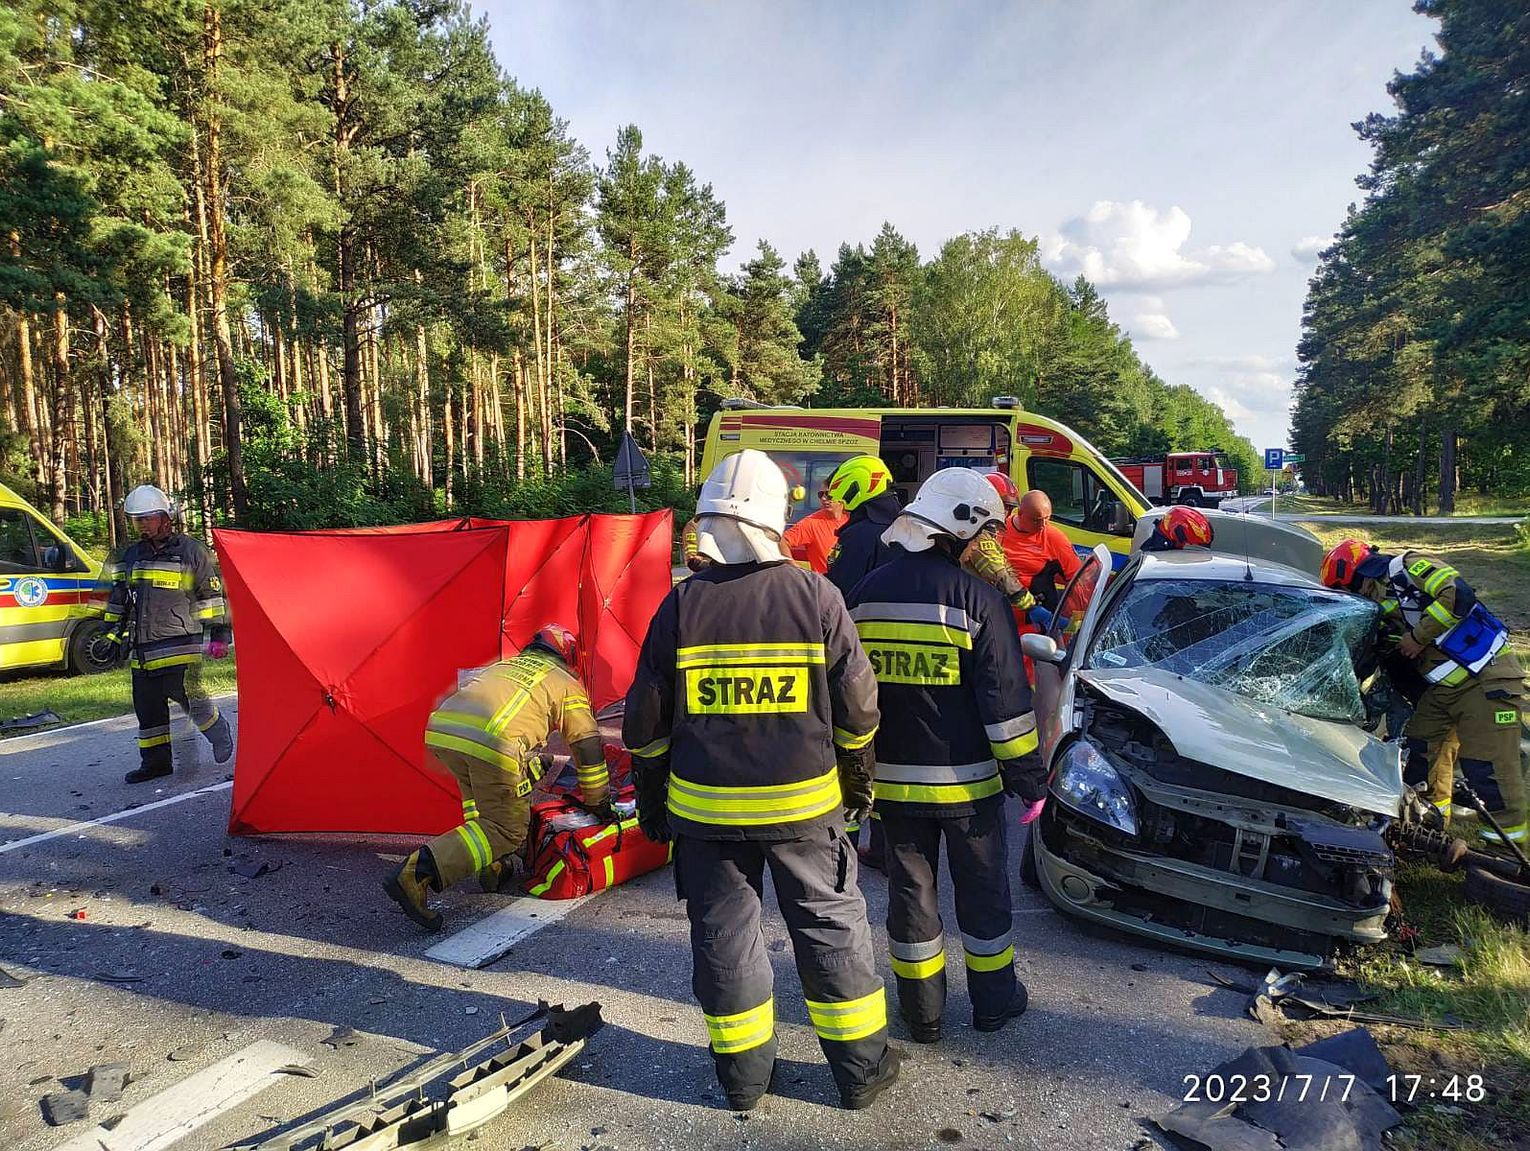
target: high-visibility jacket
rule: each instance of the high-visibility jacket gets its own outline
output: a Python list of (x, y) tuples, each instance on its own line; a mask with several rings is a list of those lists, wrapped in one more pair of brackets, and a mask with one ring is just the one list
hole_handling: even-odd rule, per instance
[(489, 666), (429, 715), (425, 738), (427, 746), (455, 751), (503, 768), (515, 778), (518, 794), (528, 794), (540, 771), (530, 755), (559, 730), (574, 753), (579, 790), (584, 803), (597, 804), (609, 795), (609, 778), (598, 729), (586, 690), (576, 675), (553, 655), (534, 647)]
[(846, 521), (846, 517), (821, 508), (805, 517), (788, 528), (783, 537), (788, 546), (793, 548), (802, 547), (805, 552), (805, 558), (812, 570), (820, 574), (827, 573), (830, 554), (837, 543), (837, 533)]
[(205, 637), (228, 643), (230, 632), (222, 583), (213, 554), (200, 540), (174, 531), (158, 545), (144, 538), (130, 545), (104, 567), (102, 578), (111, 584), (103, 619), (110, 625), (121, 625), (132, 603), (131, 623), (132, 667), (152, 672), (200, 662)]
[(1081, 561), (1067, 536), (1059, 529), (1047, 522), (1038, 532), (1024, 533), (1016, 530), (1013, 514), (999, 532), (998, 538), (1010, 567), (1023, 585), (1050, 609), (1055, 609), (1060, 598), (1058, 592), (1080, 569)]
[(877, 727), (876, 681), (840, 596), (823, 578), (785, 561), (767, 564), (716, 565), (675, 586), (658, 608), (645, 638), (625, 709), (623, 736), (638, 773), (667, 775), (667, 810), (671, 827), (680, 834), (706, 839), (784, 840), (841, 823), (844, 799), (835, 750), (865, 754)]
[(1427, 683), (1455, 686), (1486, 670), (1507, 640), (1507, 631), (1494, 618), (1468, 650), (1460, 651), (1451, 639), (1461, 637), (1461, 628), (1479, 602), (1474, 591), (1447, 562), (1417, 551), (1407, 551), (1395, 556), (1375, 553), (1362, 562), (1358, 569), (1362, 579), (1360, 592), (1382, 606), (1384, 626), (1397, 635), (1406, 629), (1424, 648), (1414, 660), (1414, 667)]
[(846, 596), (865, 575), (888, 559), (891, 554), (889, 546), (881, 538), (903, 508), (894, 491), (889, 490), (857, 507), (839, 530), (836, 543), (828, 559), (827, 578)]
[(938, 549), (911, 553), (898, 548), (892, 559), (858, 583), (848, 606), (876, 673), (882, 719), (875, 741), (877, 810), (903, 815), (949, 817), (970, 815), (1002, 793), (1001, 762), (1021, 759), (1038, 748), (1030, 689), (1023, 672), (1018, 633), (1010, 606), (996, 589), (966, 572)]

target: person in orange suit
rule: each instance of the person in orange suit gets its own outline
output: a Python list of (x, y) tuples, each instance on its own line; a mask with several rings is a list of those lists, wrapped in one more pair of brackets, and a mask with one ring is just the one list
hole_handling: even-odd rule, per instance
[(1078, 571), (1082, 564), (1066, 535), (1051, 524), (1052, 504), (1045, 491), (1033, 489), (1024, 493), (1019, 505), (1008, 518), (999, 534), (999, 540), (1009, 564), (1023, 586), (1030, 590), (1036, 600), (1050, 611), (1055, 611), (1060, 601), (1060, 592)]
[(799, 548), (813, 571), (820, 574), (827, 573), (829, 554), (837, 542), (838, 531), (848, 518), (842, 503), (834, 498), (825, 484), (817, 493), (820, 505), (819, 509), (786, 529), (783, 539), (796, 555)]

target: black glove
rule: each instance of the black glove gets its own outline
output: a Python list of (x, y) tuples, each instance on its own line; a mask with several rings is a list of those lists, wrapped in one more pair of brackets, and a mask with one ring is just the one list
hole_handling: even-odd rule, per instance
[(860, 822), (867, 818), (873, 806), (875, 761), (873, 747), (869, 744), (864, 748), (852, 751), (841, 749), (837, 752), (837, 763), (845, 815), (847, 822)]
[(1033, 752), (1019, 758), (1000, 761), (1000, 770), (1004, 790), (1007, 795), (1018, 797), (1028, 804), (1032, 804), (1045, 797), (1046, 791), (1044, 767), (1039, 753)]
[(673, 837), (667, 814), (667, 764), (638, 767), (635, 763), (633, 773), (640, 829), (647, 838), (658, 843), (669, 843)]
[(612, 799), (608, 796), (594, 803), (580, 801), (580, 806), (586, 811), (606, 823), (616, 822), (617, 814)]

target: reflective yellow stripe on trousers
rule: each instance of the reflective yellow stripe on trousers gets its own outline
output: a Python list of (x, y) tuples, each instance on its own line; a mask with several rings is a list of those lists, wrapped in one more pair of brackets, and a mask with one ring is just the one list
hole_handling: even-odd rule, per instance
[(769, 1041), (773, 1032), (773, 996), (759, 1006), (735, 1014), (716, 1016), (703, 1013), (712, 1047), (717, 1054), (734, 1054), (760, 1046)]
[(866, 1038), (886, 1027), (886, 1012), (885, 989), (879, 986), (875, 991), (858, 999), (836, 1003), (830, 1003), (805, 1000), (816, 1033), (823, 1039), (835, 1041), (848, 1042)]

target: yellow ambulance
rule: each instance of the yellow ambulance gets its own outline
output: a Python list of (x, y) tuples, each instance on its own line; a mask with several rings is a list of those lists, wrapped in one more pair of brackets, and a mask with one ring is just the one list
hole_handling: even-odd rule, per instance
[(791, 406), (761, 406), (731, 399), (711, 419), (702, 460), (702, 475), (729, 454), (749, 447), (765, 451), (781, 466), (789, 482), (803, 493), (790, 512), (792, 522), (818, 508), (816, 494), (842, 461), (859, 454), (878, 455), (888, 466), (900, 498), (906, 503), (933, 471), (952, 466), (1007, 473), (1022, 492), (1036, 487), (1048, 493), (1054, 506), (1053, 523), (1067, 535), (1081, 556), (1104, 542), (1120, 568), (1129, 552), (1137, 519), (1152, 507), (1146, 496), (1082, 436), (1056, 421), (1022, 410), (1016, 397), (999, 396), (990, 408), (809, 409)]
[(45, 516), (9, 488), (0, 483), (0, 672), (26, 668), (64, 667), (79, 672), (105, 671), (111, 664), (91, 655), (91, 641), (105, 626), (101, 619), (104, 597), (96, 591), (101, 562), (54, 526)]

